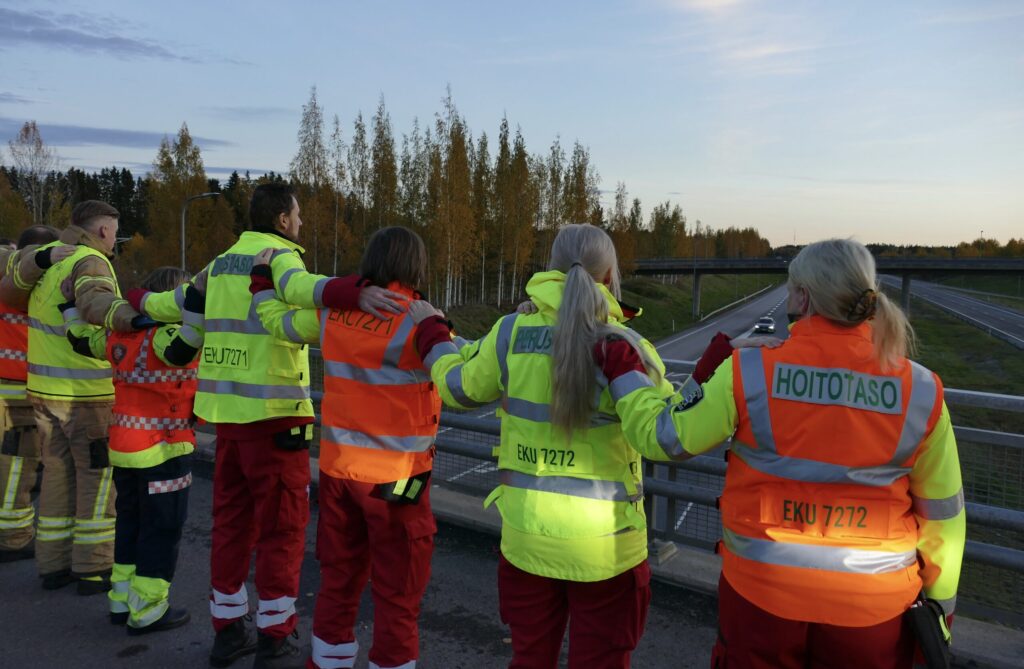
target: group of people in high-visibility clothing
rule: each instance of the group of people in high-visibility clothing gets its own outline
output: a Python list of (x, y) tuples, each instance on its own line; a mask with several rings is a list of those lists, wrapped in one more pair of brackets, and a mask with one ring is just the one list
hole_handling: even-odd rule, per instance
[[(732, 438), (722, 512), (720, 627), (713, 667), (910, 667), (916, 646), (904, 613), (919, 597), (934, 601), (948, 634), (964, 545), (963, 497), (955, 442), (937, 376), (908, 359), (913, 334), (903, 314), (878, 289), (873, 259), (863, 245), (844, 239), (808, 245), (790, 264), (788, 308), (794, 322), (790, 340), (715, 338), (684, 388), (674, 389), (653, 346), (625, 324), (636, 312), (621, 303), (616, 253), (609, 235), (591, 225), (565, 225), (552, 243), (550, 266), (527, 283), (529, 302), (473, 343), (454, 336), (449, 321), (417, 292), (428, 271), (425, 245), (412, 229), (384, 227), (370, 238), (357, 275), (340, 278), (307, 273), (301, 257), (299, 205), (290, 186), (265, 183), (252, 194), (251, 229), (194, 277), (163, 267), (122, 299), (108, 261), (118, 217), (102, 203), (82, 203), (59, 241), (28, 239), (3, 264), (0, 371), (6, 406), (3, 466), (7, 484), (0, 519), (3, 559), (31, 556), (33, 455), (41, 447), (44, 469), (35, 553), (45, 588), (76, 582), (82, 595), (109, 589), (110, 619), (137, 635), (187, 623), (188, 611), (170, 606), (169, 593), (191, 480), (193, 413), (216, 429), (210, 609), (215, 635), (209, 663), (220, 668), (255, 652), (254, 667), (354, 668), (359, 649), (354, 630), (360, 596), (369, 580), (375, 606), (370, 668), (414, 669), (419, 655), (417, 617), (428, 579), (436, 525), (430, 507), (430, 479), (441, 404), (468, 409), (500, 400), (499, 486), (488, 497), (503, 517), (498, 583), (500, 617), (511, 629), (513, 668), (555, 667), (568, 626), (570, 667), (626, 667), (641, 637), (651, 597), (641, 459), (683, 460)], [(316, 555), (322, 572), (309, 651), (294, 641), (299, 572), (304, 552), (313, 423), (307, 344), (319, 343), (324, 362)], [(16, 353), (26, 349), (7, 326), (27, 327), (27, 388), (37, 427), (15, 417)], [(255, 549), (256, 635), (246, 623), (251, 607), (245, 584)]]

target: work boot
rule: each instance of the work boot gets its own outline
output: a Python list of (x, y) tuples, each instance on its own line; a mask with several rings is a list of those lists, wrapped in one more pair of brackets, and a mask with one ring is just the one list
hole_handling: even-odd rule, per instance
[(245, 619), (238, 619), (228, 626), (217, 632), (209, 658), (210, 665), (217, 668), (227, 667), (239, 658), (256, 651), (257, 643), (250, 631), (246, 629)]
[(151, 624), (141, 627), (135, 627), (128, 625), (126, 629), (128, 635), (133, 636), (174, 629), (184, 625), (190, 621), (190, 614), (186, 609), (174, 608), (168, 608), (162, 616)]
[(5, 563), (28, 559), (32, 559), (35, 555), (34, 550), (34, 545), (30, 543), (25, 547), (17, 549), (6, 549), (0, 550), (0, 563)]
[(42, 581), (42, 588), (48, 590), (56, 590), (65, 587), (76, 580), (71, 574), (69, 569), (65, 569), (47, 574), (41, 575)]
[(82, 596), (88, 596), (105, 593), (111, 589), (110, 574), (105, 574), (78, 578), (77, 589), (77, 595)]
[(307, 666), (306, 661), (306, 652), (289, 639), (298, 637), (297, 631), (293, 631), (290, 635), (282, 638), (276, 638), (259, 632), (256, 655), (253, 665), (253, 669), (303, 669)]

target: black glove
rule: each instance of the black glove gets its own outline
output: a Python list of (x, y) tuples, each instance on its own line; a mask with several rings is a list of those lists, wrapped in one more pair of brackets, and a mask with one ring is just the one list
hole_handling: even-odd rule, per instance
[(195, 313), (204, 313), (205, 309), (205, 295), (190, 284), (186, 287), (183, 305), (184, 310)]
[(41, 269), (45, 270), (50, 268), (53, 264), (51, 254), (54, 247), (50, 247), (37, 251), (34, 256), (36, 265)]
[(76, 304), (75, 300), (70, 300), (72, 301), (62, 303), (58, 305), (58, 309), (62, 314), (69, 309), (74, 308)]
[(160, 325), (158, 322), (147, 316), (143, 315), (138, 315), (131, 320), (131, 327), (135, 330), (141, 330), (156, 327)]

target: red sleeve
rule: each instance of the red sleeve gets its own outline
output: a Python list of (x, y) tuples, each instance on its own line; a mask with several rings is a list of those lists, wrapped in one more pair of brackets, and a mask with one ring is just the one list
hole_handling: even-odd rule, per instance
[(141, 304), (144, 298), (150, 291), (142, 288), (131, 288), (125, 294), (125, 298), (136, 312), (143, 313), (142, 311)]
[(421, 357), (421, 359), (425, 359), (435, 345), (445, 342), (451, 342), (451, 324), (440, 316), (434, 316), (419, 323), (415, 335), (415, 346)]
[(713, 338), (697, 363), (692, 376), (695, 381), (702, 384), (708, 381), (720, 364), (730, 357), (733, 351), (729, 336), (723, 332), (719, 332)]
[(322, 295), (322, 304), (327, 308), (341, 310), (355, 310), (359, 308), (359, 297), (363, 287), (370, 285), (368, 280), (358, 275), (354, 274), (343, 277), (332, 278), (327, 282)]
[(249, 292), (254, 295), (264, 290), (274, 290), (272, 272), (269, 265), (255, 265), (250, 272), (250, 281)]
[(623, 339), (607, 339), (596, 343), (593, 349), (593, 356), (595, 361), (601, 368), (606, 378), (611, 381), (632, 371), (647, 372), (638, 353), (630, 343)]

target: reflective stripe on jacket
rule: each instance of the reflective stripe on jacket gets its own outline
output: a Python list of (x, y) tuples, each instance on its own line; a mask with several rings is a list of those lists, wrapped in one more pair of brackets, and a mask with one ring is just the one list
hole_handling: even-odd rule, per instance
[[(320, 408), (322, 413), (320, 469), (331, 476), (375, 483), (398, 481), (432, 469), (432, 447), (437, 433), (441, 400), (414, 347), (415, 322), (405, 313), (381, 320), (361, 311), (320, 310), (322, 328), (321, 343), (324, 362), (324, 398)], [(388, 289), (413, 297), (413, 292), (393, 283)]]
[[(107, 362), (80, 355), (74, 351), (66, 337), (64, 319), (58, 308), (65, 300), (61, 291), (62, 282), (71, 275), (76, 263), (85, 257), (94, 256), (110, 267), (110, 276), (114, 272), (106, 256), (90, 247), (79, 245), (72, 255), (49, 268), (32, 290), (29, 302), (27, 389), (30, 395), (67, 401), (101, 401), (113, 399), (113, 389), (110, 366)], [(39, 248), (55, 247), (61, 242), (54, 242)], [(115, 284), (114, 293), (120, 294)]]
[[(453, 342), (436, 345), (426, 360), (446, 404), (470, 409), (501, 398), (501, 439), (498, 451), (499, 484), (486, 501), (496, 503), (503, 518), (501, 552), (512, 564), (530, 573), (551, 578), (588, 582), (605, 580), (632, 568), (647, 557), (646, 519), (644, 514), (640, 454), (625, 442), (607, 383), (599, 383), (590, 428), (567, 436), (550, 424), (552, 359), (550, 346), (565, 283), (565, 274), (555, 271), (534, 274), (527, 286), (527, 292), (540, 311), (534, 314), (502, 317), (486, 337), (459, 350)], [(619, 304), (604, 286), (598, 286), (608, 303), (610, 322), (617, 326), (625, 319)], [(670, 384), (662, 379), (653, 390), (668, 398), (672, 393)], [(668, 458), (656, 447), (643, 454), (664, 460)], [(654, 359), (658, 356), (648, 342), (643, 343)]]
[(200, 357), (198, 390), (195, 403), (195, 414), (212, 423), (249, 423), (282, 417), (314, 415), (310, 396), (308, 350), (305, 345), (275, 338), (268, 333), (261, 323), (249, 290), (250, 274), (253, 258), (266, 247), (276, 248), (275, 259), (283, 255), (294, 268), (304, 268), (301, 258), (302, 247), (276, 235), (246, 231), (228, 251), (215, 259), (204, 271), (208, 271), (205, 319), (206, 336)]
[(193, 429), (193, 402), (196, 390), (198, 359), (185, 367), (169, 366), (161, 360), (153, 346), (154, 328), (131, 333), (110, 333), (107, 337), (106, 356), (112, 363), (115, 394), (109, 444), (111, 464), (122, 467), (142, 468), (156, 466), (173, 457), (194, 451), (195, 437)]

